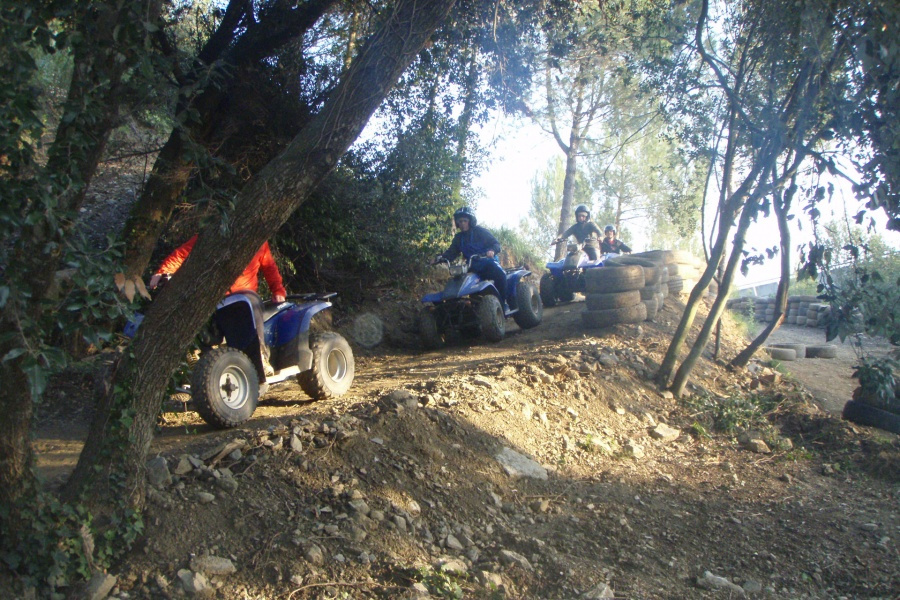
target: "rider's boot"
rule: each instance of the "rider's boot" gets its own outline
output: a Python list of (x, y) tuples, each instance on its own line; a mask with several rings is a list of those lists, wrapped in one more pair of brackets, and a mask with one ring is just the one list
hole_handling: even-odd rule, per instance
[(275, 373), (274, 369), (271, 365), (265, 353), (263, 353), (262, 358), (263, 369), (265, 377), (269, 377), (274, 375)]

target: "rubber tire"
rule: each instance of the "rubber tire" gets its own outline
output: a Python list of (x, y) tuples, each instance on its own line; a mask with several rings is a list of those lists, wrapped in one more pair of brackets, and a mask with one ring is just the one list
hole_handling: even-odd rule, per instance
[(670, 264), (675, 262), (675, 256), (671, 250), (651, 250), (643, 252), (632, 254), (633, 257), (648, 259), (662, 265)]
[(645, 320), (652, 320), (656, 315), (659, 309), (659, 302), (655, 299), (643, 300), (642, 303), (646, 306), (647, 316)]
[(567, 289), (557, 292), (558, 299), (560, 303), (565, 303), (573, 301), (575, 296), (575, 292)]
[(807, 348), (805, 344), (783, 343), (776, 343), (770, 345), (770, 347), (777, 348), (791, 349), (795, 351), (797, 359), (806, 357), (806, 348)]
[(605, 310), (589, 311), (582, 312), (582, 320), (587, 327), (604, 327), (624, 323), (638, 323), (647, 320), (647, 307), (642, 302), (632, 306), (621, 308)]
[(603, 293), (622, 292), (642, 289), (645, 285), (643, 268), (637, 265), (627, 265), (619, 267), (591, 269), (585, 272), (586, 293)]
[(607, 293), (603, 294), (587, 294), (585, 298), (587, 310), (591, 311), (612, 309), (632, 306), (641, 302), (641, 293), (637, 289), (632, 291)]
[(541, 323), (543, 311), (543, 304), (539, 292), (531, 282), (523, 281), (519, 281), (516, 293), (516, 298), (518, 310), (513, 316), (514, 320), (519, 327), (523, 329), (529, 329), (535, 327)]
[(661, 290), (661, 284), (655, 285), (647, 285), (639, 291), (641, 300), (646, 300), (655, 298), (659, 294)]
[(845, 405), (842, 412), (843, 419), (862, 425), (871, 426), (900, 435), (900, 414), (893, 413), (855, 400), (850, 400)]
[(645, 286), (657, 285), (660, 282), (661, 272), (663, 268), (659, 266), (652, 261), (636, 257), (628, 256), (618, 256), (610, 259), (604, 263), (605, 266), (618, 267), (633, 265), (642, 266), (644, 274)]
[(770, 357), (775, 360), (786, 361), (794, 361), (797, 357), (797, 353), (793, 349), (773, 347), (765, 347), (765, 350)]
[[(249, 357), (239, 350), (226, 346), (220, 346), (203, 354), (193, 371), (191, 382), (192, 397), (197, 411), (203, 420), (218, 428), (230, 428), (238, 426), (251, 418), (257, 406), (259, 398), (259, 384), (257, 371)], [(236, 397), (234, 401), (226, 401), (227, 391), (223, 390), (223, 378), (226, 384), (238, 385), (236, 389), (241, 397)]]
[(313, 353), (312, 368), (298, 375), (297, 380), (303, 391), (313, 399), (320, 400), (341, 396), (349, 390), (353, 382), (355, 374), (355, 361), (351, 347), (341, 335), (334, 332), (325, 332), (314, 335), (310, 340), (310, 347)]
[(679, 250), (671, 250), (673, 262), (691, 265), (695, 264), (697, 258), (691, 253), (687, 251)]
[(658, 262), (642, 257), (631, 255), (624, 255), (622, 256), (616, 256), (611, 258), (604, 262), (604, 266), (613, 266), (636, 265), (649, 268), (659, 268), (659, 263)]
[(547, 307), (551, 307), (555, 306), (557, 302), (555, 294), (555, 285), (553, 277), (550, 273), (546, 273), (541, 277), (540, 284), (540, 294), (543, 306)]
[(502, 340), (505, 334), (505, 318), (501, 304), (498, 298), (491, 294), (480, 296), (476, 309), (477, 320), (481, 328), (482, 335), (487, 341), (494, 342), (498, 342)]
[(806, 347), (806, 358), (817, 358), (832, 359), (837, 357), (837, 346), (830, 344), (823, 345), (811, 345)]
[(426, 309), (421, 312), (418, 317), (418, 331), (424, 348), (428, 350), (436, 350), (442, 348), (446, 343), (446, 337), (440, 333), (434, 312)]

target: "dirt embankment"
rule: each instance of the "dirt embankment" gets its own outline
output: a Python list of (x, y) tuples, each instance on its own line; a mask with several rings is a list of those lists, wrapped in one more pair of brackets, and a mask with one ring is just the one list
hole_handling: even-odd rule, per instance
[[(429, 354), (387, 348), (358, 349), (358, 379), (351, 393), (335, 402), (310, 403), (295, 384), (273, 389), (252, 421), (236, 431), (212, 431), (191, 412), (166, 412), (154, 451), (165, 459), (150, 499), (144, 538), (111, 573), (118, 579), (112, 595), (118, 599), (212, 597), (233, 600), (253, 598), (601, 598), (660, 599), (747, 597), (774, 598), (888, 598), (900, 588), (900, 514), (897, 483), (897, 440), (851, 426), (817, 409), (812, 395), (757, 364), (746, 373), (730, 373), (704, 357), (689, 388), (691, 398), (679, 401), (657, 390), (650, 381), (680, 315), (680, 304), (672, 301), (652, 322), (593, 331), (582, 328), (579, 302), (547, 310), (543, 325), (523, 333), (514, 327), (500, 344), (456, 346)], [(738, 442), (736, 432), (716, 432), (712, 424), (754, 422), (773, 451), (759, 454)], [(37, 443), (45, 464), (73, 445), (47, 434)], [(767, 396), (774, 410), (764, 419), (739, 400), (753, 393)], [(727, 327), (723, 353), (733, 356), (744, 340)], [(871, 464), (881, 465), (886, 479), (869, 475)], [(407, 321), (398, 317), (391, 323), (403, 330)]]

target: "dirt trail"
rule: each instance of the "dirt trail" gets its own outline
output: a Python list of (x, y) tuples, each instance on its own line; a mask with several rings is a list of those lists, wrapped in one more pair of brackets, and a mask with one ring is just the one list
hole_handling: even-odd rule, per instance
[[(845, 404), (851, 397), (858, 384), (857, 380), (852, 377), (855, 366), (860, 363), (852, 341), (848, 339), (843, 344), (839, 339), (831, 342), (826, 342), (824, 330), (792, 325), (783, 325), (770, 336), (766, 344), (789, 343), (811, 345), (821, 345), (829, 343), (836, 347), (837, 355), (834, 359), (801, 359), (782, 363), (782, 369), (799, 381), (812, 393), (817, 404), (825, 410), (833, 413), (840, 414)], [(865, 354), (886, 355), (890, 350), (890, 345), (885, 341), (862, 336), (856, 341)]]
[[(333, 402), (310, 402), (294, 383), (272, 389), (252, 420), (237, 430), (213, 431), (192, 412), (165, 412), (154, 448), (175, 475), (150, 493), (145, 537), (112, 572), (119, 579), (113, 598), (182, 598), (202, 568), (195, 558), (208, 555), (231, 561), (235, 574), (211, 576), (200, 596), (234, 600), (273, 598), (455, 598), (456, 585), (465, 598), (599, 598), (607, 585), (620, 599), (753, 598), (888, 598), (900, 587), (900, 514), (897, 484), (868, 475), (873, 456), (896, 478), (897, 441), (845, 424), (805, 403), (789, 381), (768, 389), (772, 373), (759, 365), (747, 373), (731, 374), (704, 357), (688, 389), (694, 398), (677, 402), (650, 383), (682, 309), (672, 299), (652, 323), (585, 331), (580, 318), (583, 302), (549, 309), (541, 326), (524, 332), (513, 326), (501, 343), (462, 345), (428, 353), (384, 348), (358, 349), (357, 380), (350, 394)], [(756, 454), (738, 444), (734, 432), (715, 433), (701, 398), (727, 399), (746, 395), (750, 389), (800, 398), (780, 405), (773, 420), (756, 420), (775, 452)], [(42, 466), (58, 468), (75, 449), (73, 419), (67, 410), (48, 413), (37, 445)], [(534, 461), (535, 476), (512, 476), (497, 457), (514, 452)], [(744, 339), (726, 326), (725, 351), (737, 352)], [(214, 464), (212, 458), (227, 441), (243, 446)], [(660, 423), (677, 430), (670, 439), (651, 435)]]

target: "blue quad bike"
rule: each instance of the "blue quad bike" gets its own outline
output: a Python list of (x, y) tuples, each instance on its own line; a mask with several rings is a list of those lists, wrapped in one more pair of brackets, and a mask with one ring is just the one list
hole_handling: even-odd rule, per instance
[(480, 335), (490, 342), (497, 342), (503, 339), (506, 327), (505, 319), (511, 316), (522, 329), (534, 328), (542, 322), (543, 305), (538, 291), (530, 281), (523, 279), (532, 273), (523, 267), (507, 269), (506, 303), (509, 308), (505, 310), (498, 291), (493, 282), (469, 271), (473, 260), (482, 257), (474, 254), (465, 263), (453, 264), (446, 260), (440, 260), (448, 265), (451, 277), (442, 291), (425, 295), (421, 300), (425, 305), (419, 316), (419, 331), (424, 348), (431, 350), (439, 348), (449, 341), (458, 337), (474, 338)]
[(580, 245), (570, 241), (567, 245), (567, 255), (560, 260), (546, 263), (546, 268), (550, 271), (542, 276), (540, 282), (540, 295), (544, 306), (552, 307), (559, 303), (571, 302), (574, 298), (576, 292), (585, 293), (585, 281), (584, 274), (586, 270), (602, 267), (607, 259), (618, 254), (611, 254), (599, 255), (597, 261), (592, 261), (584, 249), (592, 241), (586, 240)]
[[(263, 306), (264, 340), (269, 350), (269, 362), (273, 372), (266, 377), (256, 326), (252, 293), (232, 293), (218, 304), (210, 324), (200, 335), (201, 354), (192, 371), (190, 386), (176, 388), (177, 392), (190, 394), (196, 410), (207, 423), (222, 428), (236, 427), (252, 417), (261, 395), (266, 393), (269, 386), (295, 377), (303, 391), (313, 399), (324, 399), (341, 396), (351, 388), (355, 373), (355, 362), (351, 347), (341, 335), (329, 330), (330, 314), (325, 311), (332, 306), (330, 300), (336, 293), (289, 295), (283, 303), (266, 302)], [(139, 322), (124, 332), (133, 335)]]

